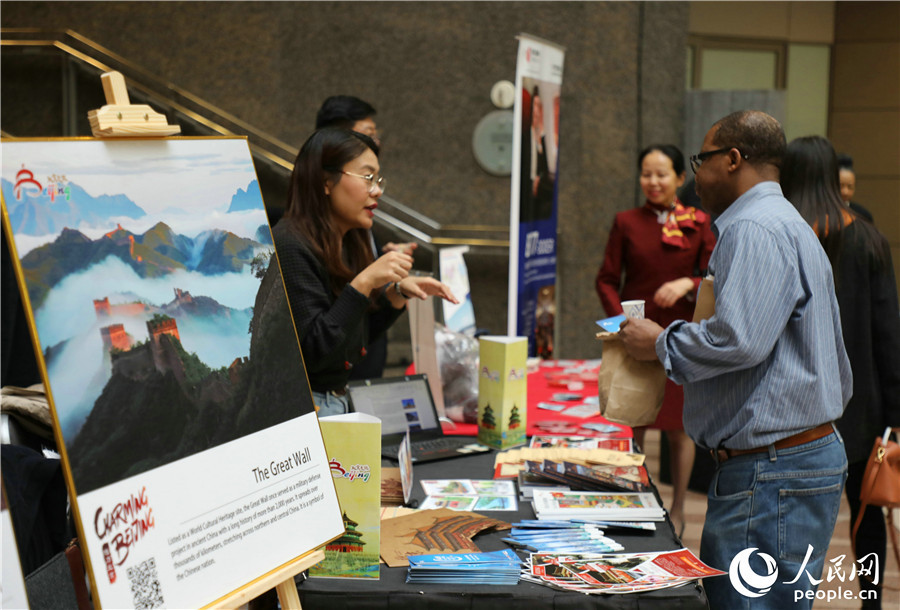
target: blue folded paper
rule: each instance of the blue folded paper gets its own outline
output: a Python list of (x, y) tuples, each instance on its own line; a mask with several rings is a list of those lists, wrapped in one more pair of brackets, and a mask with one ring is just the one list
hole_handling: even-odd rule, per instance
[(618, 332), (621, 324), (627, 317), (623, 314), (596, 321), (597, 324), (604, 330), (608, 332)]

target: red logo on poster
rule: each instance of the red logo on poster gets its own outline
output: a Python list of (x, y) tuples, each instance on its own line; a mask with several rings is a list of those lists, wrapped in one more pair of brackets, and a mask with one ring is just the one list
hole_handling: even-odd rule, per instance
[[(28, 196), (35, 197), (42, 195), (45, 191), (44, 187), (35, 178), (33, 172), (25, 168), (23, 163), (22, 169), (17, 172), (16, 177), (16, 182), (14, 186), (14, 194), (17, 201), (22, 200), (22, 194), (23, 188)], [(67, 177), (55, 175), (48, 177), (48, 185), (46, 188), (46, 193), (50, 198), (53, 203), (57, 195), (65, 195), (66, 200), (71, 200), (71, 188), (67, 183)]]
[(14, 191), (16, 200), (21, 200), (22, 194), (22, 190), (26, 188), (26, 192), (31, 192), (33, 196), (39, 195), (43, 190), (42, 185), (34, 178), (34, 174), (23, 166), (21, 170), (18, 171), (16, 175), (16, 182), (14, 186)]
[(108, 542), (103, 545), (103, 551), (104, 559), (110, 584), (114, 583), (116, 580), (116, 573)]

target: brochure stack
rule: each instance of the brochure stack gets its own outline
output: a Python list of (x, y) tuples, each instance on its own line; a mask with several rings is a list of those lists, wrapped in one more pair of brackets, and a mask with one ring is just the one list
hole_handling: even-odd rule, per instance
[(539, 520), (570, 520), (574, 519), (591, 520), (622, 521), (663, 521), (665, 517), (664, 511), (652, 493), (616, 493), (534, 490), (533, 507)]
[(507, 549), (493, 552), (441, 555), (426, 555), (410, 556), (407, 583), (443, 583), (499, 585), (517, 585), (522, 563), (513, 551)]

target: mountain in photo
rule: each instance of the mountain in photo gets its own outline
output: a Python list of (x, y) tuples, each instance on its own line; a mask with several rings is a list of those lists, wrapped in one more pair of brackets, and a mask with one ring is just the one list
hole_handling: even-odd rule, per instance
[(270, 246), (274, 246), (270, 228), (268, 224), (263, 224), (258, 227), (255, 233), (254, 237), (259, 243)]
[[(68, 227), (77, 227), (84, 223), (89, 226), (100, 224), (110, 218), (119, 217), (138, 219), (146, 215), (145, 211), (124, 194), (91, 196), (81, 186), (70, 182), (63, 185), (40, 184), (44, 187), (40, 193), (33, 197), (34, 191), (21, 190), (20, 198), (16, 199), (14, 184), (2, 178), (2, 191), (9, 215), (13, 234), (34, 235), (38, 236), (58, 233)], [(47, 190), (53, 190), (53, 196), (49, 195)]]
[[(214, 370), (182, 347), (183, 324), (167, 314), (154, 314), (147, 322), (148, 340), (132, 343), (130, 337), (107, 333), (111, 375), (75, 438), (66, 442), (77, 494), (82, 494), (314, 411), (314, 407), (277, 265), (263, 277), (250, 320), (250, 356), (237, 358), (228, 366)], [(185, 294), (175, 294), (184, 302)]]
[(231, 232), (220, 230), (207, 231), (193, 238), (174, 233), (165, 223), (160, 222), (143, 234), (137, 235), (119, 226), (94, 241), (75, 229), (64, 229), (55, 241), (32, 250), (21, 259), (33, 307), (37, 310), (50, 290), (68, 275), (87, 269), (111, 256), (119, 258), (131, 267), (140, 278), (160, 277), (178, 270), (196, 271), (208, 275), (239, 271), (251, 262), (261, 244), (254, 240), (240, 237)]
[(253, 180), (249, 184), (246, 190), (239, 188), (237, 192), (233, 195), (230, 205), (227, 211), (228, 213), (249, 210), (258, 210), (262, 201), (261, 191), (257, 180)]
[(194, 257), (191, 262), (190, 270), (195, 270), (208, 275), (240, 271), (245, 264), (249, 264), (255, 255), (255, 250), (263, 245), (258, 242), (250, 239), (240, 237), (230, 232), (217, 229), (202, 233), (194, 239)]
[[(51, 380), (58, 387), (66, 388), (65, 404), (57, 403), (57, 411), (63, 434), (68, 442), (78, 434), (113, 371), (112, 363), (116, 358), (133, 357), (131, 352), (154, 335), (147, 322), (160, 317), (171, 320), (180, 341), (185, 341), (185, 349), (212, 369), (228, 366), (248, 350), (248, 328), (253, 316), (252, 306), (241, 309), (229, 307), (208, 296), (191, 294), (188, 290), (173, 286), (174, 299), (159, 305), (125, 293), (94, 293), (92, 301), (96, 319), (88, 325), (80, 321), (77, 334), (44, 348), (44, 357)], [(102, 339), (102, 352), (96, 351), (100, 344), (94, 338)], [(158, 323), (154, 328), (163, 328)]]

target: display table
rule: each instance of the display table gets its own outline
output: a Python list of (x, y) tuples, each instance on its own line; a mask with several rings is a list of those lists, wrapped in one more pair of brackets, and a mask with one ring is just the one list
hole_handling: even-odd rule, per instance
[[(552, 434), (539, 426), (539, 422), (563, 422), (577, 428), (584, 423), (610, 423), (606, 419), (599, 415), (588, 418), (575, 417), (566, 415), (564, 411), (560, 412), (538, 408), (538, 403), (551, 402), (561, 404), (567, 407), (578, 405), (589, 396), (597, 397), (598, 389), (596, 374), (584, 379), (582, 389), (571, 391), (564, 385), (555, 384), (553, 379), (557, 379), (562, 375), (563, 367), (548, 366), (546, 362), (536, 370), (527, 374), (527, 407), (526, 430), (527, 436)], [(477, 425), (473, 423), (443, 423), (444, 434), (474, 436), (478, 434)], [(570, 393), (581, 395), (582, 399), (566, 401), (554, 400), (555, 393)], [(634, 435), (629, 427), (620, 425), (622, 431), (619, 437), (630, 438)], [(570, 435), (601, 436), (586, 430), (566, 434)], [(405, 373), (414, 374), (416, 369), (411, 364)], [(567, 361), (577, 366), (584, 363), (583, 361)]]
[[(439, 585), (405, 584), (407, 568), (389, 568), (382, 564), (380, 580), (325, 579), (317, 578), (305, 580), (297, 587), (303, 608), (338, 610), (418, 608), (432, 610), (456, 608), (502, 610), (510, 610), (563, 608), (568, 609), (611, 608), (657, 608), (661, 610), (709, 608), (702, 586), (691, 584), (678, 588), (629, 595), (589, 595), (557, 590), (531, 583), (521, 582), (514, 586)], [(488, 479), (492, 477), (495, 452), (416, 465), (414, 469), (415, 483), (412, 499), (420, 501), (426, 497), (418, 481), (424, 479), (450, 479), (457, 478)], [(681, 548), (670, 522), (659, 523), (657, 532), (631, 535), (610, 534), (625, 547), (625, 552), (660, 551)], [(520, 502), (519, 511), (486, 511), (479, 514), (509, 522), (535, 518), (530, 502)], [(502, 540), (502, 532), (476, 535), (474, 541), (481, 551), (491, 551), (509, 548)]]

